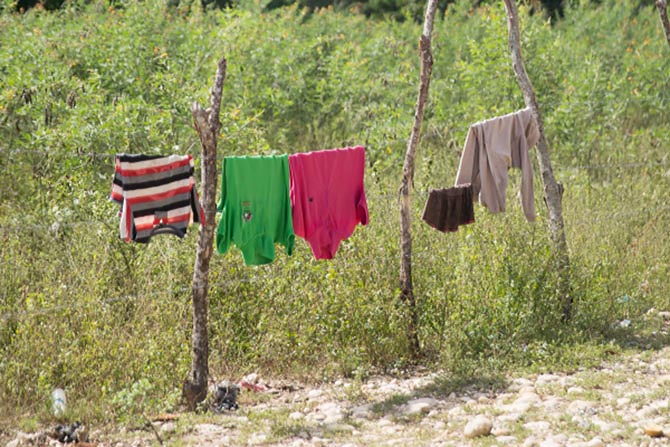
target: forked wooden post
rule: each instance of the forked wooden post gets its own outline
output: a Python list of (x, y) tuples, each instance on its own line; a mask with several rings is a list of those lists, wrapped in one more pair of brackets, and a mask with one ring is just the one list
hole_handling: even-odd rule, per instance
[(410, 308), (410, 320), (408, 324), (408, 336), (414, 357), (418, 356), (420, 352), (420, 346), (418, 336), (418, 315), (412, 281), (411, 259), (411, 227), (410, 188), (413, 184), (415, 154), (420, 142), (420, 136), (425, 106), (428, 96), (433, 61), (431, 49), (431, 39), (433, 27), (433, 23), (437, 5), (437, 0), (429, 0), (426, 9), (422, 34), (420, 38), (419, 45), (421, 60), (421, 69), (418, 96), (415, 108), (414, 122), (408, 142), (404, 161), (402, 181), (399, 192), (400, 198), (401, 238), (401, 261), (400, 270), (401, 298)]
[(217, 136), (220, 125), (219, 116), (223, 85), (226, 74), (226, 58), (220, 58), (214, 83), (211, 92), (211, 106), (205, 110), (195, 101), (192, 106), (192, 112), (195, 128), (198, 133), (202, 147), (201, 173), (202, 193), (201, 199), (206, 221), (200, 228), (192, 285), (193, 324), (192, 339), (192, 363), (189, 375), (183, 384), (183, 397), (189, 409), (194, 410), (197, 404), (205, 399), (207, 395), (209, 346), (208, 339), (208, 285), (209, 265), (212, 254), (215, 225), (217, 172), (216, 168), (217, 152)]
[(549, 213), (549, 228), (554, 246), (555, 256), (560, 277), (560, 292), (563, 303), (563, 315), (565, 320), (570, 319), (572, 308), (572, 297), (570, 291), (569, 267), (570, 263), (562, 210), (562, 199), (563, 189), (556, 181), (553, 171), (549, 154), (549, 148), (545, 134), (543, 122), (533, 87), (524, 65), (521, 50), (518, 16), (515, 0), (504, 0), (507, 13), (509, 38), (509, 45), (511, 53), (513, 68), (519, 85), (523, 93), (526, 106), (530, 108), (533, 116), (538, 125), (540, 136), (537, 146), (538, 159), (544, 186), (544, 197)]
[(669, 46), (670, 44), (670, 22), (668, 18), (667, 9), (667, 0), (656, 0), (656, 4), (665, 33)]

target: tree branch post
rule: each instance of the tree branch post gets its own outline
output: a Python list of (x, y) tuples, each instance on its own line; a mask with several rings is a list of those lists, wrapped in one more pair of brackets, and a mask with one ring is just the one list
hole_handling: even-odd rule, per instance
[(217, 137), (220, 124), (219, 117), (223, 85), (226, 74), (227, 63), (225, 57), (219, 60), (214, 84), (211, 90), (211, 106), (205, 110), (195, 101), (192, 106), (194, 125), (200, 139), (202, 147), (201, 173), (202, 193), (201, 199), (205, 217), (205, 224), (201, 222), (192, 283), (193, 326), (192, 335), (192, 363), (189, 375), (183, 384), (182, 394), (189, 410), (193, 411), (198, 403), (203, 401), (207, 395), (209, 343), (208, 336), (208, 287), (209, 265), (213, 250), (213, 243), (215, 227), (217, 171), (216, 167), (217, 155)]
[(665, 33), (669, 46), (670, 44), (670, 22), (668, 18), (667, 9), (667, 0), (656, 0), (655, 4), (659, 12), (660, 17)]
[(509, 43), (513, 67), (519, 86), (523, 93), (526, 106), (530, 108), (532, 114), (538, 125), (540, 137), (537, 146), (538, 159), (544, 186), (544, 196), (549, 214), (549, 228), (554, 248), (560, 282), (559, 286), (563, 309), (563, 317), (566, 321), (570, 319), (572, 310), (572, 297), (570, 291), (569, 267), (570, 265), (568, 249), (562, 210), (562, 200), (563, 188), (557, 182), (554, 176), (549, 153), (549, 146), (545, 135), (543, 121), (533, 87), (524, 65), (521, 50), (518, 13), (515, 0), (504, 0), (508, 21)]
[(408, 337), (413, 356), (418, 357), (420, 350), (418, 335), (418, 314), (412, 281), (411, 234), (411, 227), (410, 188), (413, 184), (415, 154), (420, 142), (420, 136), (425, 106), (428, 97), (433, 61), (431, 47), (431, 39), (437, 4), (437, 0), (428, 0), (425, 15), (422, 34), (419, 43), (421, 62), (420, 80), (412, 130), (408, 142), (403, 167), (403, 175), (399, 192), (401, 229), (401, 259), (400, 270), (401, 300), (409, 306), (410, 314), (410, 320), (408, 324)]

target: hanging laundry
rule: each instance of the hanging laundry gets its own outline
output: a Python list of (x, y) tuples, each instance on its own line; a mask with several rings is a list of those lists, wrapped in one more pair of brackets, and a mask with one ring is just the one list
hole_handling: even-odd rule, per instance
[(473, 200), (472, 186), (468, 184), (446, 189), (434, 189), (430, 191), (423, 213), (422, 218), (427, 224), (436, 229), (443, 232), (453, 232), (457, 231), (459, 226), (469, 224), (475, 222)]
[(219, 253), (226, 253), (232, 241), (241, 249), (246, 265), (260, 265), (272, 262), (275, 256), (275, 241), (285, 246), (287, 255), (292, 255), (295, 239), (291, 216), (291, 206), (289, 196), (289, 174), (288, 157), (284, 155), (272, 156), (252, 156), (226, 157), (223, 162), (222, 191), (218, 209), (222, 214), (217, 230), (217, 248)]
[(533, 188), (533, 173), (529, 155), (529, 148), (535, 145), (539, 139), (539, 129), (528, 107), (517, 112), (476, 123), (470, 127), (461, 158), (456, 181), (456, 185), (471, 183), (480, 202), (495, 213), (505, 211), (505, 197), (508, 180), (508, 168), (521, 168), (522, 174), (520, 195), (524, 213), (528, 221), (534, 221), (535, 215)]
[(294, 154), (289, 156), (291, 184), (290, 193), (293, 216), (293, 226), (296, 234), (307, 240), (316, 259), (331, 259), (335, 256), (341, 241), (351, 236), (357, 224), (367, 225), (369, 217), (364, 187), (365, 148), (361, 146)]
[(148, 243), (152, 236), (159, 234), (172, 234), (181, 238), (184, 237), (191, 222), (205, 223), (204, 212), (199, 202), (193, 176), (194, 167), (191, 155), (172, 155), (168, 156), (131, 154), (118, 154), (115, 159), (115, 172), (110, 199), (121, 206), (120, 217), (120, 237), (128, 242)]

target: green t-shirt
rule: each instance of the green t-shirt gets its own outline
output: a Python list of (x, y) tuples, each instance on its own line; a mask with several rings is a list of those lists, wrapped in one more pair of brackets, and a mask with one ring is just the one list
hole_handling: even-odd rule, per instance
[(222, 191), (218, 209), (222, 214), (217, 229), (217, 249), (219, 253), (226, 253), (232, 241), (241, 249), (246, 265), (260, 265), (272, 262), (275, 256), (274, 242), (284, 245), (287, 255), (292, 255), (295, 241), (289, 193), (289, 170), (287, 154), (276, 156), (251, 156), (227, 157), (223, 160)]

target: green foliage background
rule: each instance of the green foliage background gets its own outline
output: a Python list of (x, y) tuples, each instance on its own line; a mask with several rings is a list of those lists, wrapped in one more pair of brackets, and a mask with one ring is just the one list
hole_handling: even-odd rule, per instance
[[(155, 1), (115, 9), (106, 3), (71, 5), (55, 13), (0, 14), (0, 410), (4, 415), (46, 411), (50, 391), (57, 386), (66, 387), (72, 407), (89, 418), (112, 419), (174, 405), (190, 363), (190, 286), (197, 227), (183, 240), (160, 236), (145, 247), (118, 240), (117, 208), (107, 200), (114, 163), (107, 153), (193, 153), (198, 163), (199, 143), (191, 125), (190, 104), (194, 99), (206, 104), (217, 58), (225, 54), (230, 63), (221, 114), (220, 155), (296, 152), (364, 143), (368, 149), (367, 188), (372, 222), (343, 243), (335, 261), (316, 262), (302, 240), (291, 258), (281, 252), (275, 264), (246, 268), (237, 249), (213, 257), (210, 294), (211, 370), (215, 376), (237, 378), (249, 371), (319, 380), (342, 374), (363, 377), (373, 371), (398, 371), (410, 358), (405, 333), (406, 309), (398, 303), (399, 223), (396, 198), (405, 143), (411, 127), (418, 77), (417, 41), (421, 26), (411, 21), (367, 20), (362, 16), (325, 10), (309, 15), (293, 7), (259, 15), (261, 4), (246, 4), (235, 10), (212, 11)], [(517, 201), (518, 173), (513, 171), (507, 213), (495, 216), (478, 206), (477, 223), (445, 236), (419, 221), (426, 189), (452, 184), (468, 124), (524, 106), (510, 65), (503, 3), (473, 9), (468, 1), (452, 5), (435, 25), (433, 80), (417, 167), (414, 200), (414, 270), (425, 362), (453, 373), (579, 365), (585, 352), (609, 352), (623, 342), (616, 322), (627, 317), (634, 333), (647, 309), (669, 307), (670, 234), (669, 84), (670, 52), (653, 9), (634, 2), (608, 0), (597, 6), (575, 6), (553, 27), (541, 15), (522, 14), (524, 55), (542, 106), (558, 179), (566, 186), (565, 215), (573, 265), (575, 316), (568, 325), (561, 322), (539, 174), (535, 176), (538, 223), (526, 224)]]

